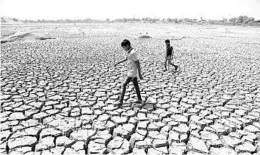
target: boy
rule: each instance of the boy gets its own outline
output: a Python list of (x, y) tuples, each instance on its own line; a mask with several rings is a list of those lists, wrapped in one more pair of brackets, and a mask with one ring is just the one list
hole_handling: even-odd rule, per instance
[(122, 90), (118, 106), (120, 107), (122, 106), (125, 93), (126, 89), (126, 86), (132, 81), (134, 85), (138, 99), (138, 101), (136, 102), (141, 103), (142, 101), (142, 100), (138, 83), (137, 79), (137, 75), (139, 75), (139, 77), (142, 81), (143, 78), (141, 72), (140, 63), (135, 49), (132, 48), (131, 45), (130, 41), (126, 39), (124, 39), (121, 44), (121, 46), (126, 52), (126, 58), (123, 60), (115, 64), (115, 66), (123, 62), (127, 61), (127, 76), (122, 86)]
[(175, 65), (171, 62), (173, 55), (173, 48), (170, 44), (170, 40), (166, 39), (168, 40), (165, 40), (166, 46), (166, 53), (165, 66), (165, 70), (163, 71), (167, 71), (167, 64), (170, 64), (175, 67), (176, 72), (178, 68), (178, 67), (179, 66)]

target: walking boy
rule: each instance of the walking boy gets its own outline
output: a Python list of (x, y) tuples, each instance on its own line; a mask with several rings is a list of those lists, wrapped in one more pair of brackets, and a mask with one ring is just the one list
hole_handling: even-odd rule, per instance
[(167, 71), (167, 64), (169, 64), (175, 67), (176, 72), (178, 68), (178, 66), (173, 64), (171, 61), (173, 57), (173, 48), (170, 44), (170, 40), (166, 39), (168, 40), (165, 40), (166, 46), (166, 54), (165, 65), (164, 63), (165, 67), (165, 70), (163, 71)]
[(142, 102), (142, 100), (138, 83), (137, 79), (137, 75), (139, 75), (139, 77), (142, 81), (143, 78), (141, 72), (140, 62), (139, 61), (136, 50), (132, 48), (130, 41), (126, 39), (124, 39), (121, 44), (122, 48), (126, 51), (126, 58), (123, 60), (115, 64), (115, 66), (123, 62), (127, 61), (127, 76), (122, 86), (122, 90), (118, 106), (121, 107), (123, 103), (124, 96), (126, 91), (126, 86), (132, 81), (135, 88), (138, 99), (137, 103), (138, 102)]

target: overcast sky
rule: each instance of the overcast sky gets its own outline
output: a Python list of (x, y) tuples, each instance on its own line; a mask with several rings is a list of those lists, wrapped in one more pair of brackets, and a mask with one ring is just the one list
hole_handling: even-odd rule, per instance
[(108, 18), (112, 19), (121, 18), (129, 18), (133, 17), (138, 18), (146, 17), (167, 18), (198, 18), (202, 17), (205, 19), (218, 19), (236, 17), (240, 15), (246, 15), (254, 18), (260, 20), (260, 0), (1, 0), (1, 6), (0, 10), (1, 16), (4, 16), (22, 19), (34, 19), (32, 20), (41, 19), (81, 19), (85, 18), (100, 19), (104, 19)]

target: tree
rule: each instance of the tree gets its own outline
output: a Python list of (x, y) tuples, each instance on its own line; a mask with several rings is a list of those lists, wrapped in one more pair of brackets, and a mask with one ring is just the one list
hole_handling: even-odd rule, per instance
[(170, 24), (172, 20), (171, 19), (171, 18), (167, 18), (167, 22), (170, 22)]
[(230, 18), (229, 21), (230, 22), (234, 24), (236, 21), (237, 20), (236, 17), (232, 17), (234, 18)]
[(221, 20), (225, 23), (227, 23), (227, 19), (225, 18), (224, 18)]
[(248, 21), (248, 17), (246, 16), (239, 16), (236, 21), (236, 23), (240, 24), (244, 23)]
[(173, 21), (171, 22), (178, 23), (178, 19), (175, 18), (171, 20)]
[(236, 23), (240, 24), (243, 23), (243, 16), (239, 16), (236, 20)]
[(250, 23), (251, 24), (252, 22), (253, 24), (255, 19), (252, 17), (251, 17), (249, 18), (245, 21), (243, 21), (243, 23), (248, 24)]
[(178, 23), (182, 23), (183, 21), (183, 19), (179, 19), (178, 22)]
[(13, 21), (17, 22), (18, 20), (19, 19), (13, 18)]
[(250, 17), (249, 19), (248, 17), (248, 22), (254, 22), (256, 20), (252, 17)]

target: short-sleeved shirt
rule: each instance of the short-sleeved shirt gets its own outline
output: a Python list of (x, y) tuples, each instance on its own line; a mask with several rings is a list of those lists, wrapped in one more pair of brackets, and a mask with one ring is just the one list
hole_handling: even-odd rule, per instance
[(127, 63), (127, 76), (130, 77), (137, 77), (137, 73), (138, 71), (137, 67), (135, 63), (135, 61), (139, 60), (138, 57), (138, 56), (135, 49), (133, 49), (129, 52), (130, 51), (126, 51)]
[(173, 47), (171, 45), (169, 48), (166, 48), (167, 53), (166, 51), (167, 55), (167, 56), (171, 56), (172, 55)]

